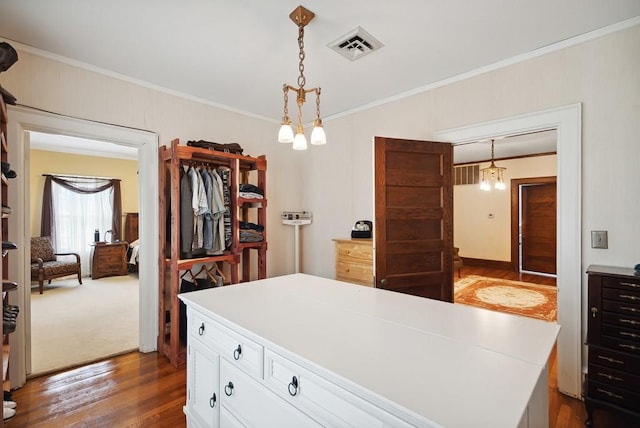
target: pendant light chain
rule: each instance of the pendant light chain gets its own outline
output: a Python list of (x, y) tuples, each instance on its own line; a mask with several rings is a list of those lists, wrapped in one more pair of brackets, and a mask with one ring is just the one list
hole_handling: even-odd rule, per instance
[(283, 122), (287, 122), (290, 123), (288, 115), (288, 93), (289, 89), (287, 84), (283, 84), (284, 100), (284, 113)]
[(303, 90), (305, 85), (306, 81), (304, 74), (304, 64), (303, 62), (305, 58), (304, 45), (304, 26), (299, 24), (299, 34), (298, 38), (299, 52), (299, 70), (300, 74), (298, 78), (298, 85), (301, 90)]

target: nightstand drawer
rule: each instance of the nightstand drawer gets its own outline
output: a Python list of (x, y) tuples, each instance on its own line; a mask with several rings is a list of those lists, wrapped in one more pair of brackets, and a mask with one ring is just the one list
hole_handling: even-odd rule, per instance
[(373, 252), (371, 242), (366, 242), (365, 244), (359, 243), (342, 243), (336, 247), (336, 255), (338, 259), (347, 260), (371, 261), (373, 257)]
[(340, 261), (336, 261), (336, 279), (350, 282), (355, 281), (361, 283), (365, 283), (368, 285), (372, 285), (373, 279), (373, 268), (371, 264), (368, 265), (360, 263), (351, 263)]

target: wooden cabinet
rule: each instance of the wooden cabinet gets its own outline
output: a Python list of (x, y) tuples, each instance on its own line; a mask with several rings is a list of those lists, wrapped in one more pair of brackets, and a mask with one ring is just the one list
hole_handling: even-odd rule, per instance
[(138, 230), (139, 225), (138, 224), (138, 213), (126, 213), (125, 217), (124, 228), (124, 240), (130, 243), (138, 239), (139, 235)]
[(586, 378), (584, 401), (588, 416), (586, 425), (591, 427), (593, 420), (593, 412), (595, 408), (602, 408), (640, 422), (640, 276), (636, 275), (633, 269), (616, 267), (591, 265), (588, 269), (588, 331), (587, 335), (588, 355), (588, 372)]
[(374, 282), (373, 277), (373, 250), (372, 239), (361, 239), (346, 238), (342, 239), (332, 239), (335, 243), (335, 279), (348, 282), (369, 286), (373, 286)]
[[(176, 367), (186, 363), (186, 348), (179, 338), (180, 324), (180, 311), (178, 296), (183, 276), (196, 265), (199, 269), (217, 264), (226, 275), (225, 285), (265, 278), (267, 245), (266, 222), (267, 195), (266, 190), (266, 174), (267, 162), (265, 156), (254, 157), (180, 144), (179, 139), (173, 139), (170, 147), (160, 147), (160, 189), (166, 189), (160, 195), (159, 213), (160, 225), (160, 260), (159, 285), (159, 327), (158, 348)], [(184, 255), (181, 251), (181, 189), (180, 185), (181, 173), (190, 167), (212, 169), (222, 169), (228, 172), (228, 199), (225, 192), (225, 205), (227, 209), (224, 220), (230, 227), (229, 241), (225, 227), (225, 249), (219, 254)], [(241, 224), (250, 223), (261, 229), (262, 240), (246, 240), (247, 233), (241, 233)], [(260, 199), (239, 191), (242, 184), (251, 184), (263, 191)]]
[(128, 243), (123, 241), (111, 243), (100, 243), (92, 244), (91, 267), (91, 273), (92, 279), (96, 279), (109, 276), (116, 276), (127, 275), (128, 272), (126, 256), (128, 247)]

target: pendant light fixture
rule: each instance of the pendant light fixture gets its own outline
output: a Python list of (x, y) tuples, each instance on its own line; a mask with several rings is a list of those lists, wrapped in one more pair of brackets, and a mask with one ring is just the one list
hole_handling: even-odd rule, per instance
[(503, 167), (497, 167), (494, 162), (494, 141), (492, 138), (491, 143), (491, 162), (490, 166), (485, 168), (481, 169), (482, 177), (480, 188), (485, 191), (490, 191), (492, 186), (491, 186), (490, 182), (493, 182), (493, 187), (498, 190), (505, 190), (506, 186), (504, 180), (504, 171), (507, 169)]
[[(293, 143), (292, 148), (295, 150), (307, 150), (307, 140), (304, 134), (304, 129), (302, 123), (302, 107), (306, 100), (306, 93), (314, 92), (316, 96), (316, 114), (310, 139), (311, 144), (316, 145), (326, 144), (326, 137), (320, 115), (320, 98), (321, 88), (317, 88), (305, 89), (304, 62), (305, 57), (304, 46), (304, 28), (316, 15), (302, 6), (298, 6), (289, 16), (290, 18), (298, 27), (299, 65), (298, 88), (285, 83), (283, 86), (284, 98), (284, 114), (278, 136), (278, 141), (282, 143)], [(288, 113), (288, 95), (289, 91), (296, 92), (296, 102), (298, 110), (298, 115), (297, 128), (295, 136)]]

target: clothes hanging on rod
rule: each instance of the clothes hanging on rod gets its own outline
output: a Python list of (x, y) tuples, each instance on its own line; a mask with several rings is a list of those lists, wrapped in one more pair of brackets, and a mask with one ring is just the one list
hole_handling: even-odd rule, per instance
[(185, 259), (204, 256), (219, 255), (232, 246), (230, 207), (229, 168), (222, 166), (215, 168), (205, 162), (196, 162), (184, 163), (180, 169), (180, 213), (181, 217), (180, 226), (180, 238), (181, 258)]

